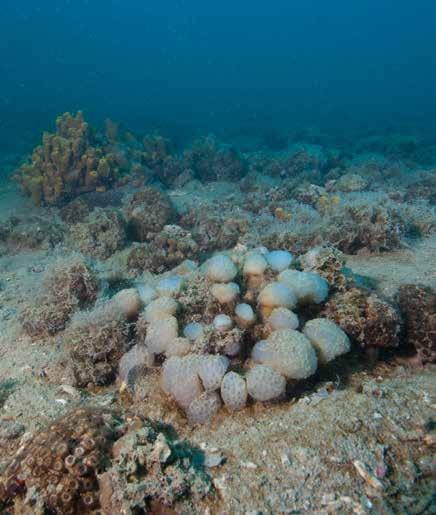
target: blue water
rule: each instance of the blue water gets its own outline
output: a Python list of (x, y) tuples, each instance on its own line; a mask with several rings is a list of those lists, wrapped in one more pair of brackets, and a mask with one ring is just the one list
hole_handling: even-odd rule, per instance
[(42, 129), (53, 129), (53, 120), (61, 112), (82, 109), (90, 121), (98, 125), (107, 117), (118, 120), (133, 130), (143, 133), (156, 129), (183, 143), (196, 135), (209, 132), (235, 138), (265, 130), (315, 128), (336, 138), (359, 131), (368, 133), (394, 130), (434, 137), (436, 115), (436, 2), (429, 0), (360, 0), (244, 2), (221, 1), (218, 6), (198, 1), (162, 1), (156, 6), (142, 0), (2, 0), (0, 8), (0, 152), (27, 153), (39, 139)]

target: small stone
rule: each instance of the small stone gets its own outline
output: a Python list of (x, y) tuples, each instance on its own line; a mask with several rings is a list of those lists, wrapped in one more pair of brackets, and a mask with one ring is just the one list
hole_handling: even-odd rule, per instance
[(240, 463), (241, 467), (249, 469), (257, 469), (258, 467), (255, 463), (251, 462), (248, 461), (248, 462), (241, 461)]
[(210, 468), (216, 467), (220, 465), (224, 462), (225, 458), (221, 453), (217, 452), (206, 452), (204, 458), (204, 466)]
[(155, 442), (154, 447), (150, 455), (150, 460), (154, 462), (166, 463), (171, 455), (171, 450), (166, 440), (165, 436), (160, 432), (157, 437)]
[(377, 465), (375, 470), (375, 474), (378, 479), (383, 479), (387, 474), (388, 470), (385, 464), (383, 463), (378, 465)]
[(353, 464), (357, 471), (360, 476), (373, 488), (377, 490), (383, 490), (384, 488), (383, 484), (373, 475), (369, 472), (365, 464), (359, 460), (353, 460)]
[(221, 498), (224, 499), (226, 495), (227, 487), (226, 483), (227, 477), (228, 476), (223, 475), (223, 476), (216, 478), (212, 479), (213, 484)]
[(424, 476), (435, 476), (436, 474), (436, 465), (435, 461), (433, 457), (429, 455), (423, 455), (418, 461), (418, 465), (421, 472)]
[(76, 398), (80, 397), (80, 393), (79, 390), (74, 387), (67, 384), (62, 384), (59, 389), (71, 396)]
[(289, 455), (287, 451), (283, 451), (280, 456), (282, 465), (286, 466), (290, 466), (291, 465), (291, 461)]
[(323, 505), (327, 505), (335, 501), (335, 495), (334, 493), (330, 493), (328, 494), (324, 494), (321, 499), (321, 504)]

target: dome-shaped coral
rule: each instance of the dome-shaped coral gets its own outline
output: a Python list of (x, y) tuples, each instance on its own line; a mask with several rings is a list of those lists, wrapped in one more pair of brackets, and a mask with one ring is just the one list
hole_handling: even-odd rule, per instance
[(286, 379), (274, 369), (264, 365), (256, 365), (248, 371), (246, 379), (248, 394), (254, 399), (260, 401), (268, 401), (280, 397), (285, 393), (286, 385)]
[(300, 332), (289, 329), (283, 329), (281, 330), (273, 331), (266, 340), (259, 342), (253, 347), (252, 356), (255, 361), (269, 366), (284, 376), (288, 379), (303, 379), (308, 377), (315, 373), (317, 366), (317, 359), (316, 354), (309, 340)]
[(309, 320), (304, 327), (304, 333), (309, 339), (316, 350), (319, 362), (323, 364), (326, 364), (342, 354), (349, 352), (350, 348), (350, 342), (348, 337), (335, 323), (330, 320), (322, 318)]
[(286, 285), (280, 282), (273, 282), (263, 288), (258, 297), (258, 303), (261, 309), (262, 314), (266, 317), (269, 316), (273, 309), (277, 307), (284, 307), (292, 310), (297, 305), (297, 298), (293, 290)]
[(245, 407), (247, 400), (247, 388), (246, 381), (238, 374), (232, 371), (230, 371), (224, 375), (221, 385), (220, 393), (224, 403), (230, 410), (238, 410)]
[(300, 305), (311, 303), (319, 304), (327, 298), (329, 289), (327, 281), (318, 274), (310, 272), (302, 272), (295, 270), (286, 270), (281, 272), (278, 278), (279, 281), (284, 284), (294, 292)]
[(238, 272), (237, 268), (233, 262), (229, 257), (224, 254), (218, 254), (208, 260), (205, 264), (206, 275), (208, 279), (214, 282), (218, 282), (227, 283), (233, 280), (236, 276)]

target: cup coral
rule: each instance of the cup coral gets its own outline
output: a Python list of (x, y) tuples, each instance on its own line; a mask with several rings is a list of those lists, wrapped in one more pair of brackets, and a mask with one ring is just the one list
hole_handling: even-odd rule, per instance
[(232, 410), (237, 410), (242, 409), (246, 406), (248, 392), (247, 391), (247, 387), (245, 379), (238, 374), (232, 371), (230, 371), (224, 375), (221, 385), (220, 393), (223, 401), (226, 407)]
[(248, 371), (246, 379), (248, 394), (254, 399), (260, 401), (267, 401), (272, 400), (284, 395), (286, 387), (286, 378), (272, 368), (259, 364), (254, 366)]
[(268, 324), (272, 330), (287, 329), (298, 329), (299, 323), (298, 316), (294, 313), (288, 309), (283, 307), (274, 308), (267, 320)]
[(142, 305), (141, 298), (138, 292), (135, 288), (129, 288), (118, 291), (112, 298), (111, 301), (124, 315), (128, 320), (132, 320), (136, 319), (141, 309)]
[(293, 260), (293, 256), (290, 252), (281, 250), (277, 250), (266, 253), (266, 259), (269, 265), (273, 271), (277, 272), (281, 272), (287, 269), (291, 264)]
[(288, 286), (281, 282), (273, 282), (264, 287), (259, 294), (258, 301), (262, 315), (266, 317), (270, 315), (274, 308), (281, 307), (292, 309), (297, 305), (297, 297), (292, 288), (291, 290)]
[(262, 254), (258, 252), (250, 253), (246, 258), (243, 268), (243, 274), (247, 282), (247, 284), (250, 288), (254, 288), (258, 287), (262, 284), (265, 270), (268, 268), (268, 264), (266, 260)]

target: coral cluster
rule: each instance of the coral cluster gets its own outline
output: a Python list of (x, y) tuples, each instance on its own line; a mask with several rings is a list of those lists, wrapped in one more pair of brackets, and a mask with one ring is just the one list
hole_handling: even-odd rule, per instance
[(358, 174), (354, 173), (346, 173), (340, 177), (337, 181), (333, 181), (328, 189), (329, 190), (344, 192), (350, 192), (361, 191), (365, 190), (368, 186), (368, 181), (364, 178)]
[(325, 157), (317, 146), (305, 145), (295, 145), (290, 152), (285, 152), (278, 155), (255, 164), (254, 166), (261, 169), (269, 175), (282, 177), (282, 178), (299, 176), (303, 176), (308, 179), (317, 177), (322, 169), (325, 167), (326, 161)]
[[(351, 199), (328, 194), (320, 196), (317, 202), (316, 209), (302, 204), (288, 203), (283, 206), (284, 211), (295, 214), (290, 221), (281, 220), (282, 224), (274, 224), (263, 215), (267, 229), (259, 236), (260, 243), (269, 247), (276, 246), (295, 251), (304, 252), (314, 246), (325, 245), (333, 245), (346, 254), (377, 253), (388, 251), (401, 247), (404, 237), (415, 234), (421, 237), (431, 233), (434, 223), (434, 216), (430, 210), (418, 205), (411, 206), (395, 203), (387, 196), (375, 196), (365, 193), (355, 193)], [(250, 225), (248, 232), (254, 234), (255, 228)]]
[(44, 133), (42, 144), (34, 149), (30, 163), (23, 164), (17, 174), (17, 178), (20, 183), (25, 194), (31, 196), (36, 205), (45, 204), (55, 204), (84, 192), (96, 190), (104, 190), (116, 180), (118, 172), (111, 154), (107, 154), (99, 147), (93, 146), (90, 128), (84, 119), (83, 113), (79, 112), (74, 116), (67, 112), (56, 119), (56, 133)]
[(25, 444), (0, 477), (0, 507), (6, 514), (11, 507), (14, 513), (42, 513), (65, 514), (163, 512), (179, 500), (189, 497), (196, 501), (211, 491), (211, 483), (201, 464), (201, 452), (183, 441), (174, 441), (160, 424), (138, 417), (122, 418), (121, 414), (99, 408), (78, 408), (55, 421)]
[(6, 469), (0, 482), (0, 507), (15, 502), (15, 513), (24, 512), (24, 507), (28, 506), (36, 513), (60, 513), (65, 514), (90, 513), (99, 508), (99, 499), (98, 474), (104, 470), (115, 435), (117, 421), (111, 413), (95, 409), (78, 409), (52, 423), (48, 428), (40, 432), (23, 447), (18, 455)]
[[(268, 401), (284, 395), (287, 382), (304, 379), (314, 374), (319, 364), (325, 364), (350, 350), (350, 343), (345, 333), (328, 319), (314, 319), (304, 325), (294, 311), (302, 312), (303, 306), (323, 304), (327, 298), (329, 289), (328, 282), (317, 273), (290, 269), (294, 259), (289, 252), (259, 250), (249, 251), (235, 249), (231, 254), (218, 254), (207, 260), (199, 270), (192, 265), (185, 267), (184, 275), (170, 275), (156, 283), (141, 287), (140, 293), (146, 306), (137, 323), (138, 344), (123, 357), (120, 368), (120, 381), (129, 383), (130, 368), (152, 364), (163, 359), (162, 386), (165, 392), (177, 402), (192, 423), (206, 422), (217, 412), (223, 401), (230, 409), (244, 407), (248, 397), (261, 401)], [(244, 356), (251, 355), (248, 366), (241, 372)], [(296, 329), (303, 325), (302, 333)]]
[(430, 288), (422, 285), (406, 284), (400, 287), (398, 294), (398, 298), (399, 306), (405, 322), (405, 337), (406, 343), (412, 347), (417, 353), (417, 355), (422, 364), (428, 363), (434, 363), (436, 360), (436, 292)]
[(146, 270), (155, 273), (161, 273), (170, 269), (178, 265), (187, 259), (197, 259), (199, 255), (199, 248), (197, 244), (190, 233), (179, 226), (175, 225), (166, 225), (160, 232), (155, 235), (149, 243), (133, 246), (129, 252), (128, 257), (128, 269), (132, 272), (138, 275)]
[(203, 252), (210, 252), (218, 250), (224, 250), (230, 248), (236, 244), (241, 236), (246, 233), (249, 227), (248, 217), (244, 216), (240, 213), (236, 216), (232, 215), (228, 216), (222, 216), (226, 211), (224, 207), (220, 211), (219, 206), (211, 206), (192, 208), (187, 213), (183, 214), (180, 221), (180, 225), (191, 232), (193, 238)]
[[(370, 252), (377, 252), (389, 250), (399, 247), (401, 235), (404, 231), (402, 227), (403, 222), (394, 210), (380, 206), (369, 206), (364, 204), (353, 206), (344, 206), (344, 212), (336, 216), (338, 230), (333, 237), (334, 239), (333, 243), (342, 251), (349, 254), (353, 254), (364, 249)], [(335, 224), (335, 218), (331, 221)]]
[(62, 223), (56, 217), (54, 213), (48, 218), (36, 215), (30, 216), (17, 216), (13, 215), (4, 221), (0, 222), (0, 255), (7, 252), (15, 252), (27, 249), (50, 249), (62, 241), (64, 235)]

